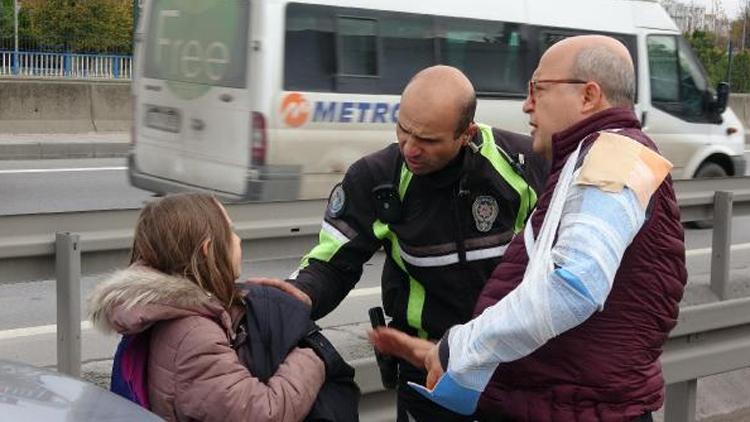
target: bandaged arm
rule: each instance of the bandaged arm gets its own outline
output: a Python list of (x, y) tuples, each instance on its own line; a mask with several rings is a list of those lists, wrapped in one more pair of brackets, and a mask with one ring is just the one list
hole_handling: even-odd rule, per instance
[[(582, 323), (598, 310), (603, 309), (624, 252), (644, 223), (645, 211), (634, 192), (626, 187), (618, 192), (607, 192), (593, 186), (573, 185), (569, 190), (559, 228), (557, 241), (551, 252), (554, 265), (545, 275), (533, 278), (526, 273), (520, 285), (504, 298), (467, 324), (454, 326), (441, 340), (441, 356), (449, 355), (446, 373), (432, 392), (419, 392), (451, 409), (451, 401), (462, 407), (452, 409), (467, 414), (473, 412), (476, 402), (499, 364), (516, 360), (528, 355), (554, 337)], [(443, 383), (447, 401), (433, 395), (439, 393)]]

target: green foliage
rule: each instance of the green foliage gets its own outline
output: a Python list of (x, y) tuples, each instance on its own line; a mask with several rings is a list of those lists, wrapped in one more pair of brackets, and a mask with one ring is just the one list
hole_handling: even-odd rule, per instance
[[(711, 86), (716, 86), (717, 82), (727, 81), (727, 69), (729, 65), (729, 58), (725, 47), (717, 47), (717, 40), (713, 34), (700, 31), (696, 31), (691, 34), (686, 34), (685, 37), (692, 47), (697, 56), (703, 65), (710, 80)], [(735, 49), (733, 53), (731, 68), (730, 83), (732, 92), (750, 92), (750, 49), (740, 52)]]
[(21, 12), (20, 35), (30, 38), (33, 44), (41, 47), (76, 52), (107, 52), (130, 53), (132, 49), (132, 27), (133, 23), (132, 0), (23, 0)]
[(12, 37), (14, 28), (13, 27), (13, 0), (0, 0), (0, 38), (7, 37)]

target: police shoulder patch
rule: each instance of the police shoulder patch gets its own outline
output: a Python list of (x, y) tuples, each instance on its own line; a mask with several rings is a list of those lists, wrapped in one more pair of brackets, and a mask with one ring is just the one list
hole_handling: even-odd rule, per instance
[(332, 218), (336, 218), (343, 214), (346, 204), (346, 195), (341, 182), (333, 188), (328, 200), (327, 212), (328, 216)]
[(651, 197), (672, 168), (672, 164), (662, 156), (636, 141), (626, 136), (609, 132), (601, 132), (585, 158), (575, 184), (594, 186), (602, 190), (610, 192), (619, 192), (626, 186), (634, 191), (642, 205), (646, 207)]

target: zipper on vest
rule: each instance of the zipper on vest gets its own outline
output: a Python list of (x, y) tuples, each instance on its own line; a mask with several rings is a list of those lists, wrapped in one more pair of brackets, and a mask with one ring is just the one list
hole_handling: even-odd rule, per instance
[(455, 198), (452, 202), (454, 218), (456, 242), (456, 247), (459, 259), (459, 263), (465, 267), (468, 267), (468, 262), (466, 258), (465, 236), (463, 234), (461, 209), (470, 193), (470, 191), (465, 188), (465, 176), (460, 179)]

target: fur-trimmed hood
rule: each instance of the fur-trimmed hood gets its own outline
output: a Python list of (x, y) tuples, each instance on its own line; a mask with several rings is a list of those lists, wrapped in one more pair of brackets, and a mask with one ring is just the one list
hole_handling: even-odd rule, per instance
[(134, 334), (142, 331), (159, 321), (192, 316), (202, 316), (218, 320), (230, 336), (232, 324), (230, 317), (219, 301), (187, 278), (167, 275), (147, 267), (135, 265), (123, 270), (117, 271), (98, 284), (88, 298), (88, 306), (90, 319), (95, 327), (105, 332), (115, 331), (121, 334)]

